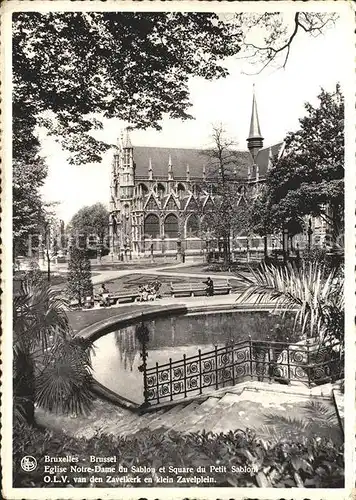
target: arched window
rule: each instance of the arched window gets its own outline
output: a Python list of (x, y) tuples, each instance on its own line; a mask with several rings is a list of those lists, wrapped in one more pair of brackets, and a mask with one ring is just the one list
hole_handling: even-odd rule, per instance
[(213, 216), (210, 214), (208, 213), (204, 215), (201, 222), (201, 230), (205, 232), (212, 231), (214, 226)]
[(154, 238), (158, 238), (160, 233), (159, 226), (159, 220), (157, 216), (153, 214), (149, 214), (145, 219), (144, 224), (144, 232), (146, 236)]
[(194, 237), (198, 237), (199, 229), (199, 220), (197, 215), (193, 214), (189, 216), (189, 217), (186, 224), (186, 237), (189, 238)]
[(182, 193), (183, 194), (185, 190), (185, 188), (183, 184), (181, 183), (179, 183), (177, 187), (178, 194)]
[(164, 232), (166, 237), (171, 238), (177, 238), (178, 236), (178, 220), (176, 216), (172, 214), (168, 214), (166, 218), (164, 224)]
[(142, 191), (142, 194), (145, 195), (148, 193), (148, 189), (146, 185), (142, 183), (140, 183), (139, 186), (139, 190)]
[(158, 183), (157, 188), (157, 193), (159, 197), (162, 197), (163, 196), (165, 192), (165, 189), (163, 185), (164, 184)]

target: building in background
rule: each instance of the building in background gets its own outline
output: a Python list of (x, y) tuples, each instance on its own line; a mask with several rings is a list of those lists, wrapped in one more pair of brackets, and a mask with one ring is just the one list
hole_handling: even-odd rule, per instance
[[(113, 160), (111, 181), (110, 220), (110, 254), (124, 260), (157, 255), (175, 255), (183, 252), (185, 256), (203, 254), (207, 249), (219, 251), (219, 242), (210, 240), (209, 231), (202, 231), (203, 220), (214, 208), (214, 185), (217, 181), (217, 172), (209, 172), (209, 159), (204, 151), (195, 149), (147, 147), (136, 147), (132, 145), (128, 130), (120, 138)], [(253, 94), (251, 119), (246, 151), (235, 151), (231, 182), (238, 183), (239, 198), (236, 203), (246, 203), (247, 190), (256, 192), (256, 188), (262, 183), (273, 157), (282, 153), (283, 142), (264, 148), (259, 122), (256, 99)], [(247, 246), (246, 236), (232, 235), (232, 248)], [(257, 237), (250, 242), (257, 248), (263, 245), (261, 238)]]

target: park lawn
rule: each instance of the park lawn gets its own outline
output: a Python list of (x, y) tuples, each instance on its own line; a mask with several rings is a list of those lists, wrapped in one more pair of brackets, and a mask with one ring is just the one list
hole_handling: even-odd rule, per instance
[[(59, 274), (51, 275), (50, 285), (52, 289), (58, 291), (62, 291), (65, 287), (67, 283), (68, 273), (69, 272), (64, 272)], [(91, 277), (96, 276), (100, 274), (99, 272), (91, 272)], [(47, 272), (43, 272), (43, 277), (46, 281), (47, 276)]]
[(119, 262), (114, 262), (112, 263), (108, 262), (104, 262), (100, 264), (96, 262), (91, 262), (91, 269), (97, 271), (115, 271), (119, 270), (142, 269), (152, 269), (164, 267), (169, 268), (176, 265), (177, 261), (170, 262), (162, 261), (158, 261), (152, 262), (145, 260), (135, 260), (127, 263)]
[[(249, 265), (254, 268), (261, 262), (256, 261), (254, 262), (246, 263), (232, 264), (231, 270), (224, 270), (222, 264), (213, 264), (202, 263), (188, 266), (180, 267), (175, 268), (173, 272), (182, 274), (187, 273), (192, 273), (201, 274), (205, 276), (212, 275), (218, 275), (227, 276), (233, 278), (236, 276), (236, 271), (243, 272), (248, 272)], [(169, 267), (162, 267), (159, 271), (170, 271)]]
[[(200, 263), (198, 264), (194, 264), (187, 266), (178, 267), (174, 269), (175, 274), (176, 273), (201, 273), (205, 275), (208, 271), (208, 265), (205, 263)], [(160, 268), (161, 271), (170, 271), (169, 267), (165, 266)]]

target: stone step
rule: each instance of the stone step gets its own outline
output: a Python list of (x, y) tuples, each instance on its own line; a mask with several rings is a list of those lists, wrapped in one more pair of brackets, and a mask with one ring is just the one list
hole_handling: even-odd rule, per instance
[(178, 405), (170, 409), (163, 409), (156, 412), (148, 412), (145, 416), (139, 417), (135, 425), (130, 428), (124, 428), (123, 436), (137, 432), (139, 429), (150, 428), (155, 428), (157, 423), (157, 427), (159, 427), (169, 419), (173, 417), (177, 413), (182, 410), (183, 405)]
[(206, 413), (202, 415), (201, 413), (196, 415), (196, 417), (192, 423), (192, 425), (190, 424), (186, 430), (188, 432), (195, 432), (200, 431), (204, 429), (207, 431), (211, 430), (214, 425), (220, 420), (222, 415), (235, 403), (234, 399), (225, 395), (221, 398), (217, 404)]
[[(206, 418), (210, 418), (210, 416), (216, 412), (221, 412), (226, 405), (227, 404), (221, 403), (221, 399), (217, 399), (219, 400), (212, 406), (212, 402), (206, 406), (202, 405), (193, 412), (189, 417), (185, 419), (185, 423), (184, 427), (179, 426), (179, 430), (182, 432), (190, 432), (192, 427), (193, 427), (201, 420)], [(176, 427), (174, 430), (178, 429), (178, 423)]]
[(222, 414), (220, 419), (210, 428), (211, 431), (217, 433), (223, 432), (227, 432), (231, 430), (241, 429), (245, 429), (252, 426), (249, 423), (249, 417), (241, 409), (241, 404), (238, 402), (236, 402), (228, 409)]
[(221, 398), (212, 396), (207, 399), (202, 403), (200, 405), (201, 408), (203, 409), (207, 408), (206, 409), (212, 408), (221, 400), (219, 399)]
[(192, 411), (183, 415), (182, 414), (182, 419), (177, 421), (171, 428), (176, 431), (182, 432), (188, 429), (193, 425), (200, 419), (204, 417), (213, 410), (213, 408), (217, 405), (220, 400), (219, 398), (210, 398), (199, 405)]
[(123, 426), (119, 427), (120, 434), (122, 433), (126, 433), (126, 431), (130, 431), (138, 427), (143, 428), (143, 426), (147, 426), (148, 422), (149, 422), (153, 419), (157, 418), (162, 415), (167, 411), (165, 410), (160, 410), (158, 411), (153, 413), (149, 413), (142, 415), (136, 415), (135, 418), (124, 424)]
[(197, 402), (193, 402), (185, 406), (179, 405), (175, 407), (171, 410), (167, 412), (166, 416), (164, 418), (158, 419), (151, 423), (150, 422), (149, 428), (153, 430), (162, 427), (169, 428), (173, 425), (178, 421), (188, 412), (194, 411), (194, 407), (198, 406)]
[(240, 399), (241, 393), (236, 393), (228, 391), (227, 391), (224, 396), (220, 399), (220, 402), (224, 404), (233, 404), (239, 401)]
[(122, 430), (126, 428), (136, 422), (137, 422), (138, 419), (142, 418), (141, 416), (136, 413), (133, 414), (124, 418), (120, 421), (118, 423), (117, 429), (120, 430)]

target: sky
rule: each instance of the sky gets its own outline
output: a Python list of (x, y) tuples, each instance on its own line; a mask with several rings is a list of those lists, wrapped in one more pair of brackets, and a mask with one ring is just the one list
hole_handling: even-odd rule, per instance
[[(189, 111), (196, 119), (188, 121), (164, 119), (161, 132), (152, 129), (130, 132), (133, 146), (148, 146), (202, 148), (209, 146), (212, 125), (222, 123), (230, 137), (236, 141), (239, 149), (246, 150), (246, 139), (248, 135), (251, 112), (253, 87), (254, 83), (264, 147), (282, 141), (287, 133), (298, 129), (299, 124), (298, 119), (305, 115), (304, 102), (316, 103), (321, 87), (332, 92), (336, 83), (344, 81), (345, 69), (345, 33), (342, 22), (338, 20), (337, 24), (318, 37), (312, 38), (302, 33), (294, 40), (287, 65), (285, 69), (268, 69), (257, 75), (244, 74), (252, 71), (245, 60), (237, 59), (229, 60), (228, 65), (230, 74), (227, 78), (209, 82), (199, 78), (191, 79), (190, 87), (192, 107)], [(110, 188), (110, 178), (112, 151), (105, 153), (101, 164), (90, 164), (75, 166), (67, 164), (65, 153), (52, 139), (44, 138), (42, 142), (42, 151), (47, 160), (49, 172), (43, 191), (45, 201), (57, 202), (57, 216), (67, 222), (83, 206), (101, 202), (108, 207)], [(104, 129), (98, 133), (98, 137), (114, 144), (124, 124), (117, 120), (105, 120)]]

